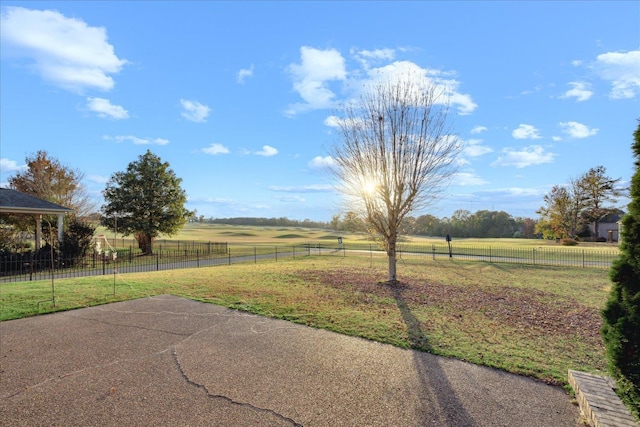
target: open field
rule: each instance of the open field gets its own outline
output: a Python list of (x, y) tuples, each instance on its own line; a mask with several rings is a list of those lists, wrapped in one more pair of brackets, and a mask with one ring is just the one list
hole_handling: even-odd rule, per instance
[[(156, 239), (156, 245), (166, 245), (173, 241), (220, 242), (253, 245), (269, 244), (274, 245), (304, 244), (317, 242), (335, 243), (340, 236), (346, 246), (376, 245), (366, 234), (298, 227), (241, 226), (233, 225), (189, 223), (177, 234), (171, 237), (163, 236)], [(568, 251), (605, 252), (618, 253), (618, 243), (604, 243), (582, 242), (576, 246), (564, 246), (552, 240), (503, 238), (503, 239), (476, 238), (460, 239), (454, 238), (452, 245), (457, 248), (493, 247), (498, 248), (559, 249)], [(439, 245), (446, 244), (445, 239), (441, 237), (409, 236), (401, 236), (398, 244), (419, 245)], [(113, 233), (99, 226), (95, 235), (103, 234), (113, 246), (122, 247), (135, 246), (135, 242), (131, 236), (125, 237), (119, 235), (116, 239)]]
[(54, 282), (57, 306), (51, 306), (52, 281), (0, 284), (0, 318), (4, 320), (115, 301), (168, 293), (391, 344), (406, 348), (410, 347), (534, 377), (547, 382), (566, 385), (567, 369), (595, 372), (605, 369), (605, 354), (599, 331), (601, 323), (599, 312), (608, 295), (609, 282), (607, 270), (545, 267), (450, 260), (420, 261), (401, 259), (398, 268), (401, 285), (393, 287), (380, 282), (386, 278), (386, 258), (382, 256), (371, 257), (322, 257), (307, 256), (293, 260), (155, 272), (58, 280)]

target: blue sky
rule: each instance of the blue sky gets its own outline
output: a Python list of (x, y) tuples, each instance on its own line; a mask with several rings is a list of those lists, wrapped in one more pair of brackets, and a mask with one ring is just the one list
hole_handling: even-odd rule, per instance
[(633, 173), (632, 136), (640, 117), (640, 1), (505, 2), (464, 1), (436, 2), (205, 2), (81, 2), (1, 2), (0, 96), (0, 186), (7, 186), (7, 178), (24, 166), (25, 157), (43, 149), (64, 164), (85, 174), (84, 186), (98, 200), (108, 178), (149, 150), (169, 162), (189, 197), (187, 207), (206, 217), (283, 217), (324, 221), (345, 210), (328, 171), (330, 147), (341, 140), (332, 120), (339, 108), (374, 72), (392, 75), (410, 70), (454, 89), (452, 107), (455, 131), (466, 147), (458, 160), (459, 168), (442, 200), (413, 216), (429, 213), (439, 217), (450, 216), (455, 209), (508, 211), (511, 215), (533, 217), (553, 185), (562, 184), (596, 166), (606, 166), (608, 176), (628, 181)]

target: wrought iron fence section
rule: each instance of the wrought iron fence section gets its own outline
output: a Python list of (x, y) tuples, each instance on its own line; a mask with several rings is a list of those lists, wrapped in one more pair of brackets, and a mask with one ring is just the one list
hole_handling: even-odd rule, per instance
[[(0, 283), (48, 279), (52, 277), (61, 278), (144, 272), (247, 263), (307, 256), (355, 256), (366, 254), (384, 256), (385, 250), (377, 243), (363, 242), (336, 243), (323, 241), (288, 245), (259, 244), (232, 244), (216, 242), (201, 242), (168, 241), (161, 243), (155, 243), (153, 255), (144, 255), (132, 246), (113, 249), (78, 258), (53, 257), (28, 255), (0, 256)], [(484, 246), (436, 244), (420, 245), (401, 242), (396, 249), (399, 259), (452, 259), (489, 262), (588, 268), (609, 268), (618, 253), (617, 249), (568, 248)]]

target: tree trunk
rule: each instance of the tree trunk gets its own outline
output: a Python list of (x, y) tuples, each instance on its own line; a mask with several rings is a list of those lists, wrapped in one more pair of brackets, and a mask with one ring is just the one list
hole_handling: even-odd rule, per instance
[(388, 258), (388, 281), (391, 285), (397, 282), (396, 266), (397, 266), (396, 243), (396, 236), (390, 238), (388, 242), (387, 252)]
[(153, 255), (153, 240), (152, 236), (148, 234), (146, 237), (147, 243), (147, 254), (149, 255)]
[(397, 260), (395, 251), (393, 255), (389, 255), (388, 260), (388, 279), (389, 283), (394, 283), (397, 281), (396, 268)]

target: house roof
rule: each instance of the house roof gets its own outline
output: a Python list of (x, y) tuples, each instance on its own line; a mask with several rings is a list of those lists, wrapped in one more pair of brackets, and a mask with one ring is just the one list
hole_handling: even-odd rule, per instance
[(0, 188), (0, 213), (15, 213), (38, 214), (62, 214), (74, 211), (73, 210), (57, 204), (11, 189), (5, 188)]
[(624, 215), (624, 211), (619, 211), (617, 212), (608, 214), (602, 218), (599, 222), (601, 223), (599, 224), (608, 223), (616, 223), (620, 221)]

